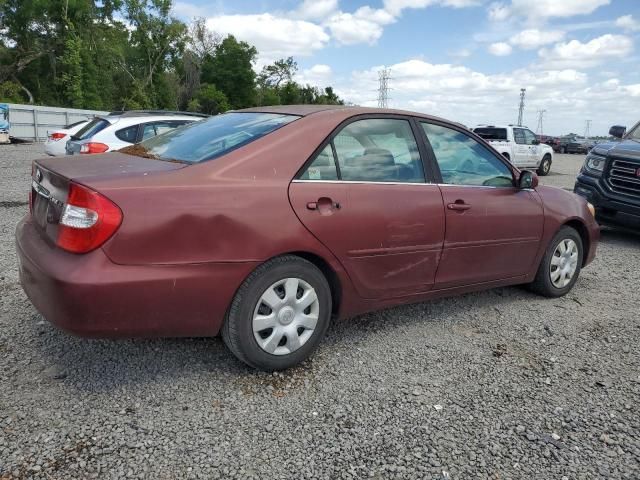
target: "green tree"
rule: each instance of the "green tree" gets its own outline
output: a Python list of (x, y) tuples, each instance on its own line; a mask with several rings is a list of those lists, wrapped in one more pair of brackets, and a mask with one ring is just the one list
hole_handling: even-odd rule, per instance
[(195, 104), (190, 106), (193, 108), (197, 105), (197, 109), (195, 111), (212, 115), (223, 113), (230, 109), (227, 97), (213, 85), (209, 84), (203, 84), (198, 91), (195, 100)]
[(215, 54), (206, 56), (202, 68), (201, 82), (215, 85), (218, 89), (224, 93), (228, 100), (231, 108), (243, 108), (255, 105), (256, 95), (255, 83), (256, 75), (253, 69), (253, 64), (257, 55), (257, 50), (246, 42), (238, 41), (231, 35), (225, 38), (215, 49)]

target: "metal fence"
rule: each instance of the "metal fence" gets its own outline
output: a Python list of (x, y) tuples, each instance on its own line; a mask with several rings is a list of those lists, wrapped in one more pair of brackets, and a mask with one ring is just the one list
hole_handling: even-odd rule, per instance
[(9, 104), (10, 136), (21, 139), (38, 142), (45, 141), (49, 131), (62, 128), (67, 125), (83, 120), (89, 119), (96, 115), (105, 114), (109, 112), (53, 107), (16, 104)]

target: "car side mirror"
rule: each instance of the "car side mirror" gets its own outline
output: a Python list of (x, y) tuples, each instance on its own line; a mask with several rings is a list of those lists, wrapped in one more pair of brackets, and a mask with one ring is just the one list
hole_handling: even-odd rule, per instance
[(539, 145), (540, 143), (540, 141), (536, 139), (534, 141), (533, 139), (532, 145)]
[(527, 170), (523, 170), (520, 175), (518, 184), (520, 189), (535, 189), (538, 185), (538, 177), (536, 173)]
[(612, 136), (617, 138), (621, 138), (625, 135), (626, 131), (626, 126), (615, 125), (610, 128), (609, 133)]

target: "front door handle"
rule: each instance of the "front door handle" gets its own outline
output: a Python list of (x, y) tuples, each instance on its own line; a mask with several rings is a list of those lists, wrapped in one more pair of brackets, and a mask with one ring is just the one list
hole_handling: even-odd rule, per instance
[(447, 205), (447, 208), (451, 210), (458, 211), (465, 211), (471, 209), (471, 205), (465, 203), (461, 200), (457, 200), (455, 203), (451, 203)]

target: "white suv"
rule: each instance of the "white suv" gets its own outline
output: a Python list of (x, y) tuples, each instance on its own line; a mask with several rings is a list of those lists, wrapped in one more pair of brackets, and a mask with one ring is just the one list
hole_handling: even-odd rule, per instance
[(66, 155), (103, 153), (120, 149), (147, 139), (186, 124), (206, 118), (207, 115), (183, 112), (151, 111), (127, 111), (125, 112), (113, 112), (108, 115), (96, 117), (81, 129), (70, 137), (66, 144)]

